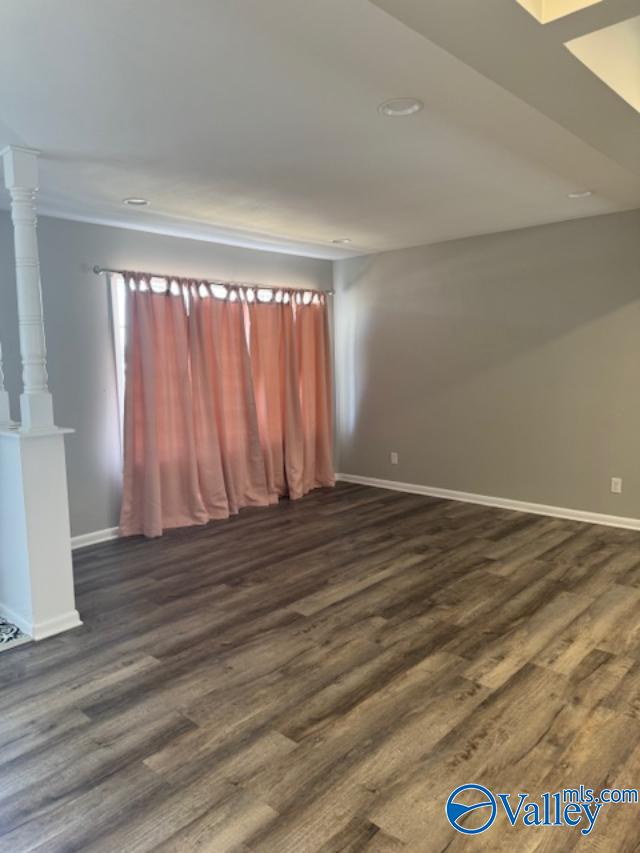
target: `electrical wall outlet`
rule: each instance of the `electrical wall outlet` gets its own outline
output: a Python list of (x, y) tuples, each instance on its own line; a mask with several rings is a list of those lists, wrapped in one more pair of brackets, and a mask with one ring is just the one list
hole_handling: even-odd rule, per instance
[(622, 493), (622, 478), (616, 477), (611, 477), (611, 493), (618, 494)]
[(399, 460), (398, 453), (391, 450), (390, 455), (390, 461), (392, 465), (397, 465)]

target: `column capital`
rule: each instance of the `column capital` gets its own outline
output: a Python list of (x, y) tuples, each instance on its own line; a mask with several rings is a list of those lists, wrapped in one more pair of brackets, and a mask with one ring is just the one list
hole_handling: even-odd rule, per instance
[(3, 159), (5, 187), (10, 190), (20, 188), (30, 189), (34, 191), (38, 189), (38, 159), (40, 152), (34, 149), (10, 145), (3, 148), (0, 154)]

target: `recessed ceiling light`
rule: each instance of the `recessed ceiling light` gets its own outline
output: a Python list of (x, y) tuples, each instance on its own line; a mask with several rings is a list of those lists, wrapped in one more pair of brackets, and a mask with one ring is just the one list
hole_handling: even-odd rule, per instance
[(148, 200), (140, 197), (131, 197), (123, 199), (123, 203), (130, 206), (140, 206), (138, 207), (146, 206), (149, 204)]
[(339, 238), (337, 239), (333, 239), (332, 242), (334, 244), (348, 244), (352, 242), (353, 241), (349, 238)]
[(568, 198), (573, 199), (582, 199), (590, 197), (593, 195), (593, 191), (589, 190), (582, 191), (576, 191), (568, 193)]
[(391, 117), (403, 117), (412, 115), (423, 109), (424, 105), (419, 99), (407, 97), (397, 98), (388, 100), (379, 105), (378, 109), (383, 115)]

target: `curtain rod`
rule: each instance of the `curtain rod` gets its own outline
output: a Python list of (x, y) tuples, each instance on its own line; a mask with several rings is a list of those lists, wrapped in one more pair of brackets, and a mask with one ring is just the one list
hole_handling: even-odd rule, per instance
[[(328, 295), (334, 295), (334, 289), (322, 290), (306, 287), (295, 287), (273, 286), (258, 283), (215, 280), (210, 280), (195, 278), (192, 280), (202, 283), (217, 285), (247, 287), (255, 289), (275, 291), (296, 291), (294, 290), (319, 292)], [(120, 270), (102, 267), (94, 264), (93, 271), (96, 275), (107, 274), (114, 274), (123, 275), (130, 270)], [(143, 275), (148, 275), (149, 277), (180, 281), (189, 277), (181, 276), (170, 276), (165, 273), (161, 274), (148, 272), (144, 272)]]

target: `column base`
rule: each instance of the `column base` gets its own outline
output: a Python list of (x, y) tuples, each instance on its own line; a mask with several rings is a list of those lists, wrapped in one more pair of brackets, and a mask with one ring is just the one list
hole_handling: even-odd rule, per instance
[(23, 393), (20, 397), (20, 405), (22, 425), (22, 431), (50, 430), (54, 425), (52, 395), (48, 392), (41, 392), (37, 393)]
[(25, 632), (37, 640), (68, 630), (81, 624), (75, 604), (64, 449), (64, 431), (54, 428), (49, 430), (0, 432), (0, 588), (0, 611)]
[(0, 601), (0, 615), (15, 625), (26, 635), (36, 641), (79, 627), (83, 624), (77, 610), (42, 622), (33, 623), (22, 615)]

